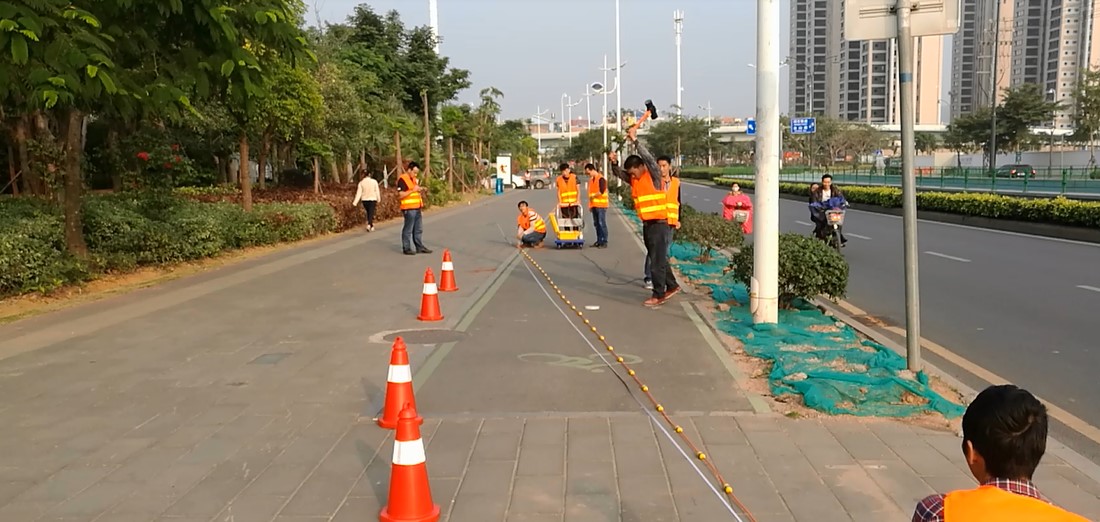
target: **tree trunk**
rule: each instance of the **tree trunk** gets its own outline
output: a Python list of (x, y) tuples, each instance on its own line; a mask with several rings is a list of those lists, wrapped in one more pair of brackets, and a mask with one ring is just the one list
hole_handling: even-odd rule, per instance
[(22, 116), (15, 121), (15, 125), (13, 131), (13, 138), (18, 156), (20, 174), (25, 192), (32, 195), (40, 195), (38, 184), (39, 179), (36, 173), (32, 172), (30, 165), (30, 156), (28, 148), (29, 130), (26, 116)]
[[(118, 130), (112, 127), (108, 130), (106, 139), (108, 151), (111, 158), (122, 159), (119, 152), (118, 135)], [(122, 190), (123, 181), (121, 169), (122, 165), (116, 165), (116, 170), (111, 173), (112, 188), (115, 192)]]
[(269, 132), (265, 132), (262, 138), (262, 142), (260, 150), (258, 152), (258, 186), (261, 190), (266, 188), (266, 170), (268, 158), (268, 151), (270, 150), (271, 136)]
[(448, 137), (447, 143), (448, 145), (448, 155), (447, 180), (450, 192), (454, 192), (454, 158), (453, 137)]
[(69, 253), (81, 259), (87, 258), (87, 246), (83, 235), (82, 202), (83, 183), (81, 170), (83, 150), (82, 135), (83, 114), (79, 110), (71, 109), (64, 114), (65, 120), (62, 124), (63, 177), (62, 206), (64, 217), (64, 235), (67, 249)]
[(12, 145), (10, 143), (7, 145), (7, 149), (9, 172), (9, 186), (10, 184), (13, 196), (19, 196), (20, 194), (18, 177), (19, 173), (16, 167), (16, 159)]
[(423, 110), (423, 117), (425, 136), (424, 151), (424, 161), (422, 167), (422, 178), (426, 181), (430, 176), (431, 137), (431, 131), (429, 119), (429, 110), (427, 93), (422, 90), (421, 95)]
[(400, 131), (395, 131), (394, 144), (395, 142), (395, 156), (396, 164), (395, 173), (399, 176), (404, 170), (404, 164), (401, 151), (400, 135)]
[(313, 169), (314, 191), (315, 195), (320, 193), (320, 163), (318, 157), (314, 157), (312, 161)]
[(273, 178), (273, 182), (277, 185), (281, 183), (281, 159), (279, 143), (274, 141), (271, 146), (271, 151), (272, 157), (271, 161)]
[(329, 166), (331, 174), (331, 180), (336, 183), (340, 183), (340, 169), (339, 169), (335, 154), (329, 159)]
[(240, 185), (242, 192), (242, 208), (247, 212), (252, 211), (252, 198), (249, 153), (249, 141), (247, 132), (241, 131), (239, 139), (240, 158), (239, 165), (239, 175)]

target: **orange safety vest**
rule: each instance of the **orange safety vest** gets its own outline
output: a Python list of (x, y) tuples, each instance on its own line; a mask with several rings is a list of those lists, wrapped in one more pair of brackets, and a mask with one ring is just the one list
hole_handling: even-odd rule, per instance
[(666, 206), (668, 210), (668, 215), (667, 219), (669, 225), (675, 225), (679, 223), (680, 202), (678, 198), (680, 185), (680, 181), (678, 177), (671, 177), (669, 183), (666, 193), (667, 199)]
[(631, 183), (635, 210), (642, 221), (660, 220), (664, 221), (668, 219), (667, 196), (666, 192), (659, 189), (654, 185), (650, 175), (646, 173), (641, 176), (632, 179)]
[(609, 204), (608, 192), (601, 193), (599, 180), (604, 179), (598, 172), (590, 177), (588, 184), (589, 208), (608, 208)]
[(576, 176), (572, 175), (566, 181), (564, 176), (559, 176), (556, 181), (557, 188), (558, 192), (559, 206), (563, 207), (577, 205), (579, 200), (579, 194)]
[(412, 210), (422, 208), (422, 200), (420, 192), (418, 190), (418, 185), (417, 180), (413, 178), (409, 173), (400, 175), (399, 180), (404, 180), (410, 191), (408, 195), (400, 199), (400, 210)]
[(985, 485), (975, 489), (955, 491), (946, 495), (944, 503), (944, 522), (969, 522), (989, 520), (1001, 522), (1088, 522), (1085, 518), (1038, 499), (1006, 491), (993, 485)]
[[(544, 220), (533, 210), (529, 210), (527, 215), (520, 214), (517, 219), (518, 224), (524, 231), (532, 227), (532, 221), (536, 232), (543, 233), (547, 232)], [(530, 218), (534, 215), (534, 219)]]

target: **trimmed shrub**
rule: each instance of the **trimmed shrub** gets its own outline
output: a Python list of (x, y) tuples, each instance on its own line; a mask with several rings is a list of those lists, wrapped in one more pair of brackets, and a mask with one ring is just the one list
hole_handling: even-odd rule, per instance
[[(795, 299), (810, 300), (819, 296), (826, 296), (833, 299), (845, 297), (849, 273), (848, 264), (841, 254), (821, 241), (804, 235), (792, 233), (784, 233), (779, 236), (779, 305), (784, 308), (789, 308)], [(750, 288), (753, 271), (754, 250), (751, 245), (736, 253), (731, 259), (731, 268), (735, 278)]]
[(727, 221), (717, 214), (699, 212), (689, 205), (682, 205), (681, 210), (681, 227), (676, 233), (676, 240), (693, 243), (701, 247), (699, 258), (701, 262), (709, 262), (712, 251), (733, 248), (739, 248), (744, 244), (744, 239), (741, 229), (738, 224)]
[(253, 212), (246, 213), (237, 205), (222, 202), (206, 203), (189, 200), (161, 191), (87, 196), (83, 203), (85, 236), (90, 252), (90, 263), (80, 262), (67, 254), (62, 233), (63, 220), (58, 209), (47, 202), (26, 198), (0, 199), (0, 295), (50, 291), (64, 285), (86, 280), (94, 269), (104, 271), (126, 271), (139, 266), (193, 260), (212, 256), (229, 249), (299, 240), (332, 231), (336, 225), (336, 214), (330, 203), (265, 203), (255, 205)]
[[(921, 210), (996, 219), (1004, 219), (1078, 227), (1100, 227), (1100, 202), (1073, 200), (1060, 196), (1052, 198), (1026, 198), (987, 193), (965, 193), (917, 192), (917, 206)], [(852, 203), (873, 205), (888, 208), (902, 208), (902, 191), (898, 187), (842, 186), (845, 196)], [(809, 183), (780, 183), (780, 193), (808, 196)], [(714, 179), (716, 184), (728, 186), (735, 182), (745, 189), (754, 189), (754, 180), (727, 177)]]

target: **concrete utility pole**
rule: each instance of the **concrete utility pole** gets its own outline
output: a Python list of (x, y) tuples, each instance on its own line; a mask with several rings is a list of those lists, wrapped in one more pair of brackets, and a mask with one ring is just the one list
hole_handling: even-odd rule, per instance
[(757, 0), (757, 108), (756, 115), (757, 129), (755, 163), (756, 173), (754, 231), (754, 270), (750, 292), (750, 305), (754, 324), (778, 323), (779, 171), (781, 129), (779, 107), (780, 30), (780, 0)]
[(676, 68), (677, 72), (676, 77), (677, 84), (676, 95), (677, 115), (682, 117), (682, 94), (683, 90), (682, 83), (682, 63), (681, 56), (682, 38), (684, 14), (682, 10), (676, 10), (673, 15), (675, 34), (676, 56)]

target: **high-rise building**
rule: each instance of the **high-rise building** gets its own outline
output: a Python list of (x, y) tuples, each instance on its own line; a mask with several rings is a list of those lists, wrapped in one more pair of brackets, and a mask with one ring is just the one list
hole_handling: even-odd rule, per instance
[[(791, 114), (822, 114), (846, 120), (870, 123), (899, 123), (896, 43), (891, 40), (863, 41), (846, 41), (843, 36), (844, 2), (835, 0), (792, 0), (791, 20), (789, 109)], [(916, 124), (940, 124), (939, 107), (942, 98), (940, 84), (943, 53), (943, 37), (917, 38), (915, 52)]]
[[(967, 114), (979, 108), (993, 106), (993, 93), (1000, 102), (1007, 88), (1030, 83), (1040, 85), (1047, 99), (1061, 101), (1064, 108), (1056, 114), (1052, 122), (1057, 128), (1068, 129), (1073, 127), (1073, 94), (1082, 68), (1100, 68), (1100, 43), (1094, 37), (1100, 24), (1096, 14), (1100, 0), (963, 0), (963, 17), (960, 30), (955, 39), (952, 69), (952, 117)], [(997, 65), (994, 72), (993, 58), (995, 45)]]

